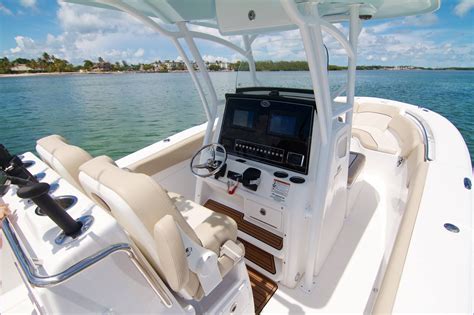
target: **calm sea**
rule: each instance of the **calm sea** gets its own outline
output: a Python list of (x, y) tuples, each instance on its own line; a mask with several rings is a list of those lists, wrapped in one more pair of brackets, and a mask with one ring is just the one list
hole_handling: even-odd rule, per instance
[[(188, 73), (169, 73), (165, 74), (125, 74), (77, 75), (0, 78), (0, 141), (14, 153), (34, 150), (36, 140), (51, 133), (65, 136), (72, 143), (82, 147), (94, 155), (105, 154), (117, 159), (177, 132), (205, 121), (205, 114)], [(474, 155), (474, 71), (358, 71), (356, 95), (386, 98), (422, 106), (437, 112), (446, 117), (461, 131), (469, 148), (472, 162)], [(266, 86), (309, 87), (309, 76), (307, 72), (271, 72), (259, 74), (259, 80)], [(210, 73), (220, 98), (224, 99), (224, 93), (235, 91), (236, 85), (246, 84), (248, 73), (222, 73)], [(331, 82), (336, 86), (345, 81), (345, 72), (331, 72)]]

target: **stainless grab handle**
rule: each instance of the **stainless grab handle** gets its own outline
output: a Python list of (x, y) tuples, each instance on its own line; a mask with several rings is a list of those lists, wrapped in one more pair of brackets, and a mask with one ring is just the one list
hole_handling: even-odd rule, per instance
[(434, 144), (432, 133), (430, 128), (428, 124), (420, 117), (414, 113), (409, 111), (404, 112), (410, 117), (418, 124), (423, 138), (424, 148), (424, 160), (427, 161), (434, 161), (435, 157)]
[(112, 254), (118, 252), (124, 252), (129, 255), (140, 272), (155, 292), (165, 306), (170, 307), (172, 306), (171, 300), (167, 296), (165, 292), (162, 292), (162, 289), (157, 287), (147, 273), (140, 264), (130, 245), (126, 243), (120, 243), (111, 245), (96, 253), (80, 261), (63, 271), (57, 274), (49, 276), (44, 276), (38, 275), (35, 269), (31, 264), (23, 250), (7, 217), (2, 220), (2, 228), (5, 236), (22, 270), (28, 281), (32, 286), (45, 288), (46, 287), (50, 287), (64, 282)]

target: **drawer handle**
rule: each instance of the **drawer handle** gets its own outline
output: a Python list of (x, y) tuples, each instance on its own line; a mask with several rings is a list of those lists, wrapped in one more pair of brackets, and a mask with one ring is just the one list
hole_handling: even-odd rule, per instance
[(266, 210), (263, 208), (261, 208), (259, 212), (260, 212), (261, 215), (265, 216), (266, 214)]

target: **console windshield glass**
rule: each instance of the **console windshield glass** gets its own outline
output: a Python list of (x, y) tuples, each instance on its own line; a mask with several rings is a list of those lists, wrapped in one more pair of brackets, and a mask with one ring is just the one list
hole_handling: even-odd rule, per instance
[(287, 136), (296, 137), (296, 124), (297, 120), (296, 117), (292, 116), (277, 114), (272, 114), (271, 117), (268, 132), (272, 134), (283, 135)]

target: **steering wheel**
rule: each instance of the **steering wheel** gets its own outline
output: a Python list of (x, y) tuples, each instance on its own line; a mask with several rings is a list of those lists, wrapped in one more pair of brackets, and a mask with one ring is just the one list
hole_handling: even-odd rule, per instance
[[(191, 172), (196, 176), (205, 178), (217, 174), (223, 167), (227, 159), (227, 153), (225, 147), (220, 144), (216, 143), (211, 143), (204, 146), (195, 153), (191, 160), (190, 165)], [(196, 159), (202, 152), (206, 152), (209, 157), (204, 163), (199, 164), (195, 164)], [(219, 147), (220, 151), (224, 155), (223, 159), (216, 159), (216, 152)], [(198, 171), (205, 171), (205, 173), (201, 173)]]

